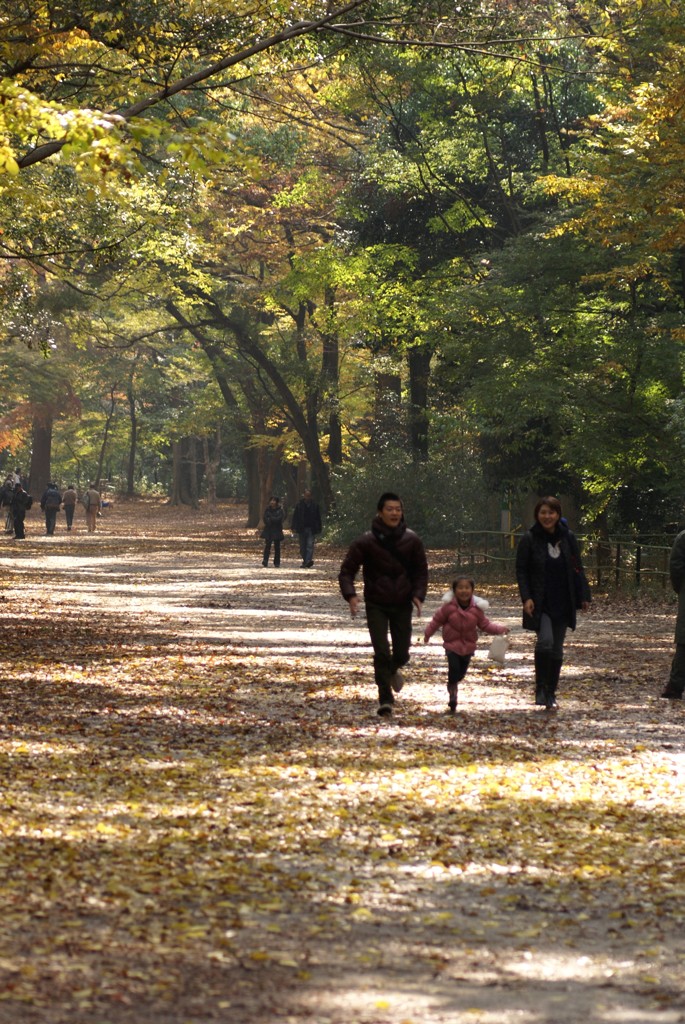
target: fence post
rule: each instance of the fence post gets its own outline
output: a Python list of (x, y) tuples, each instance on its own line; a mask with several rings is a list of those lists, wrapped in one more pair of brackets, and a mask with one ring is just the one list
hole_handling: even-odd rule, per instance
[(639, 588), (641, 583), (641, 572), (642, 550), (642, 546), (638, 543), (636, 546), (635, 578), (636, 587)]
[(617, 542), (616, 550), (615, 569), (615, 584), (617, 588), (620, 587), (620, 577), (621, 555), (621, 543)]
[(601, 543), (598, 542), (595, 549), (596, 561), (596, 575), (597, 587), (601, 589), (602, 581), (602, 554)]

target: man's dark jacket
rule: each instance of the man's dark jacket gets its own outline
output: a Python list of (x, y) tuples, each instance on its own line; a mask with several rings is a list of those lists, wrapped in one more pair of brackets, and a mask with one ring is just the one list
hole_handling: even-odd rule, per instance
[(402, 522), (395, 528), (386, 527), (379, 516), (373, 520), (370, 531), (363, 534), (352, 543), (342, 564), (339, 575), (339, 584), (342, 595), (347, 600), (356, 595), (354, 580), (360, 568), (363, 567), (364, 592), (364, 602), (389, 606), (401, 606), (410, 604), (414, 598), (425, 601), (428, 577), (427, 559), (424, 546), (418, 535)]
[(322, 525), (320, 512), (318, 504), (312, 500), (301, 499), (296, 505), (293, 514), (291, 522), (291, 529), (296, 533), (300, 533), (308, 528), (312, 530), (314, 534), (319, 534), (322, 530)]

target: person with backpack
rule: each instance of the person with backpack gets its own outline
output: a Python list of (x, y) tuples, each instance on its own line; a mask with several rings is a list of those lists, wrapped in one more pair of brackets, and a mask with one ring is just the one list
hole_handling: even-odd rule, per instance
[(21, 483), (16, 483), (11, 503), (15, 539), (25, 539), (25, 516), (27, 511), (32, 507), (33, 501), (32, 496), (25, 491)]
[(51, 481), (42, 496), (40, 506), (45, 515), (46, 535), (50, 536), (54, 535), (57, 514), (60, 508), (62, 501), (62, 496), (56, 484)]
[(356, 618), (359, 604), (354, 582), (359, 569), (363, 567), (364, 598), (368, 628), (374, 653), (374, 673), (379, 695), (378, 715), (391, 716), (396, 694), (401, 691), (404, 681), (401, 670), (410, 660), (413, 608), (420, 616), (427, 589), (428, 569), (425, 548), (417, 534), (406, 526), (401, 499), (394, 492), (384, 492), (378, 501), (376, 514), (369, 530), (352, 543), (342, 563), (339, 575), (339, 585), (343, 598), (348, 602), (352, 618)]

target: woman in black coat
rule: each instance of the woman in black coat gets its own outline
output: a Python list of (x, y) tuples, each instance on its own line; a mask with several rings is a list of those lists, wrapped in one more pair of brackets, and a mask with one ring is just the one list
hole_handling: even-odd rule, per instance
[(265, 568), (268, 564), (272, 542), (274, 547), (274, 553), (273, 564), (275, 568), (280, 566), (281, 549), (280, 548), (281, 542), (284, 538), (283, 525), (285, 517), (285, 512), (278, 497), (272, 496), (263, 515), (264, 527), (260, 536), (265, 540), (262, 564)]
[(563, 647), (567, 628), (576, 629), (576, 609), (587, 610), (591, 599), (590, 589), (585, 575), (576, 538), (562, 519), (562, 507), (556, 497), (544, 497), (535, 506), (535, 523), (519, 541), (516, 558), (516, 575), (523, 607), (523, 627), (537, 633), (535, 649), (535, 703), (550, 709), (556, 708), (556, 692), (563, 660)]

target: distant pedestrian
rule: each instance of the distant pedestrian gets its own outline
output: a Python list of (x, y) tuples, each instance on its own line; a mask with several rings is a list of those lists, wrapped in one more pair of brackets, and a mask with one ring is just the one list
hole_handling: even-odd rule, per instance
[(410, 661), (413, 607), (420, 616), (427, 589), (428, 568), (424, 545), (416, 533), (406, 526), (401, 499), (394, 492), (384, 492), (378, 501), (376, 514), (369, 530), (352, 543), (342, 563), (339, 575), (339, 584), (342, 595), (348, 602), (352, 618), (356, 617), (359, 605), (355, 584), (356, 575), (363, 566), (364, 594), (368, 629), (374, 653), (374, 674), (379, 696), (378, 715), (391, 716), (396, 693), (401, 691), (404, 681), (401, 669)]
[(579, 548), (575, 536), (562, 519), (562, 507), (557, 497), (546, 497), (537, 502), (534, 512), (535, 522), (519, 541), (516, 556), (516, 575), (523, 607), (523, 627), (538, 634), (534, 652), (535, 666), (535, 704), (544, 705), (548, 710), (557, 708), (556, 693), (564, 655), (563, 647), (567, 629), (576, 629), (577, 609), (587, 610), (592, 599), (582, 563)]
[(62, 499), (63, 508), (65, 513), (67, 530), (69, 533), (72, 529), (76, 504), (78, 499), (76, 490), (74, 485), (70, 484), (63, 494)]
[(50, 482), (44, 492), (41, 499), (40, 506), (45, 515), (46, 535), (50, 536), (54, 535), (57, 514), (60, 509), (62, 501), (62, 495), (54, 482)]
[(427, 643), (439, 627), (442, 631), (443, 644), (448, 662), (448, 706), (451, 713), (456, 712), (458, 697), (458, 685), (466, 675), (472, 656), (476, 650), (479, 631), (494, 635), (503, 635), (509, 633), (509, 627), (490, 621), (474, 597), (475, 584), (473, 579), (467, 576), (457, 576), (452, 585), (452, 598), (441, 606), (436, 612), (424, 631), (424, 642)]
[(264, 527), (260, 535), (265, 540), (262, 563), (264, 567), (268, 566), (272, 543), (274, 550), (273, 563), (274, 567), (279, 567), (281, 560), (281, 543), (284, 538), (283, 525), (285, 517), (285, 511), (282, 506), (279, 497), (272, 496), (263, 514)]
[(87, 529), (89, 533), (95, 532), (97, 523), (97, 517), (101, 508), (101, 496), (94, 483), (90, 483), (88, 489), (84, 495), (83, 502), (86, 511)]
[(670, 554), (669, 567), (670, 578), (673, 589), (678, 596), (678, 607), (675, 628), (675, 641), (676, 647), (666, 688), (661, 694), (662, 698), (681, 700), (685, 689), (685, 531), (681, 531), (676, 537)]
[(313, 500), (311, 490), (305, 488), (302, 498), (296, 505), (294, 509), (291, 524), (292, 531), (299, 535), (300, 553), (302, 560), (301, 568), (310, 568), (314, 565), (313, 557), (315, 538), (322, 530), (321, 514), (318, 504)]
[(15, 539), (25, 539), (25, 516), (27, 511), (32, 507), (33, 501), (32, 496), (25, 491), (21, 483), (15, 483), (11, 506)]
[(5, 516), (4, 532), (10, 535), (14, 533), (13, 519), (11, 505), (14, 494), (15, 483), (13, 474), (9, 474), (0, 490), (0, 509), (4, 510)]

